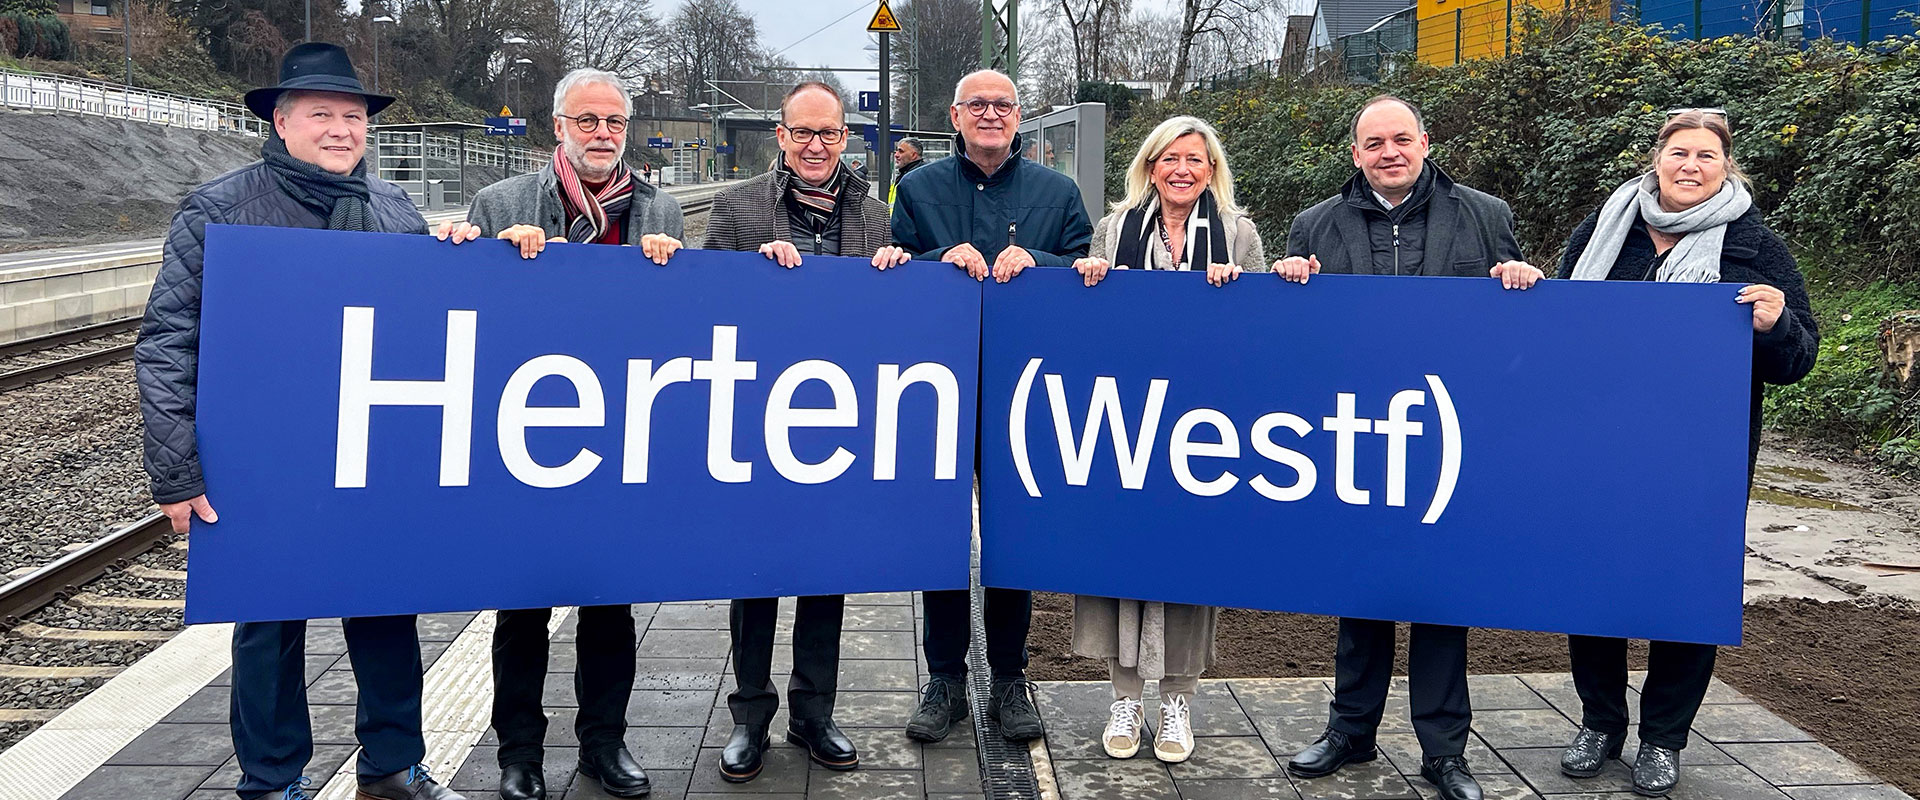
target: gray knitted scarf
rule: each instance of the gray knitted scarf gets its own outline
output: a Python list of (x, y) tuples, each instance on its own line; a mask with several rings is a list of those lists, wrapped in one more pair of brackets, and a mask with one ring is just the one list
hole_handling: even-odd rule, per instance
[(1652, 228), (1671, 234), (1684, 234), (1670, 251), (1655, 278), (1660, 282), (1719, 282), (1721, 257), (1727, 224), (1743, 216), (1752, 206), (1751, 196), (1742, 181), (1729, 177), (1715, 195), (1694, 206), (1678, 212), (1667, 212), (1659, 206), (1657, 175), (1651, 171), (1624, 184), (1611, 195), (1601, 209), (1592, 237), (1577, 261), (1571, 277), (1576, 280), (1606, 280), (1635, 222), (1642, 219)]

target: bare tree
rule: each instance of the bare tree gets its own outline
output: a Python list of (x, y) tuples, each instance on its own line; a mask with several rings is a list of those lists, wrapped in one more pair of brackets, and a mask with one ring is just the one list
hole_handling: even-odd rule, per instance
[(1189, 78), (1192, 54), (1201, 37), (1214, 36), (1228, 41), (1239, 40), (1246, 41), (1266, 39), (1272, 3), (1268, 0), (1182, 0), (1181, 21), (1177, 42), (1170, 94), (1180, 94)]
[(665, 34), (648, 0), (557, 0), (560, 33), (563, 37), (563, 50), (567, 63), (575, 67), (588, 67), (614, 72), (630, 79), (639, 79), (656, 66), (664, 44)]
[(1112, 77), (1106, 66), (1112, 34), (1125, 24), (1130, 8), (1129, 0), (1057, 0), (1055, 7), (1064, 19), (1072, 41), (1076, 81), (1104, 80)]
[(710, 96), (711, 90), (705, 81), (737, 80), (761, 76), (758, 66), (766, 60), (754, 19), (733, 0), (685, 0), (668, 23), (669, 39), (664, 51), (665, 65), (671, 80), (688, 100)]
[[(978, 0), (907, 0), (891, 5), (903, 28), (892, 42), (893, 80), (897, 82), (894, 97), (903, 99), (897, 121), (925, 129), (945, 129), (948, 123), (946, 110), (954, 87), (962, 76), (978, 68), (980, 60), (980, 6)], [(917, 92), (911, 90), (917, 80)], [(917, 93), (917, 103), (911, 100)]]

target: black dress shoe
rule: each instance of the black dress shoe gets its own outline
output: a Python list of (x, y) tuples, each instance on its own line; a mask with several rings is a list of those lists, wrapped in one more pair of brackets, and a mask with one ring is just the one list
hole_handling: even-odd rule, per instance
[(1620, 757), (1626, 736), (1625, 732), (1609, 734), (1581, 726), (1573, 741), (1562, 754), (1561, 771), (1567, 776), (1579, 778), (1592, 778), (1604, 771), (1607, 760)]
[(850, 770), (858, 767), (858, 756), (854, 745), (829, 717), (803, 720), (799, 719), (791, 720), (786, 735), (787, 741), (808, 751), (811, 760), (832, 770)]
[(1642, 742), (1632, 769), (1632, 788), (1635, 793), (1650, 797), (1665, 797), (1676, 787), (1679, 780), (1677, 751)]
[(1470, 771), (1464, 756), (1445, 756), (1424, 759), (1420, 775), (1437, 789), (1440, 800), (1482, 800), (1482, 790)]
[(770, 747), (770, 738), (767, 726), (738, 724), (734, 729), (721, 755), (720, 770), (723, 780), (732, 783), (744, 783), (756, 777), (762, 769), (764, 752)]
[(501, 769), (498, 792), (500, 800), (545, 800), (547, 795), (540, 762), (508, 764)]
[(1343, 732), (1328, 728), (1314, 744), (1297, 754), (1288, 762), (1287, 769), (1292, 775), (1305, 778), (1315, 778), (1331, 774), (1347, 764), (1373, 761), (1379, 754), (1370, 736), (1362, 742)]
[(591, 755), (583, 755), (577, 767), (581, 774), (599, 781), (606, 793), (615, 797), (627, 798), (644, 796), (650, 792), (651, 784), (648, 777), (625, 746), (616, 747)]

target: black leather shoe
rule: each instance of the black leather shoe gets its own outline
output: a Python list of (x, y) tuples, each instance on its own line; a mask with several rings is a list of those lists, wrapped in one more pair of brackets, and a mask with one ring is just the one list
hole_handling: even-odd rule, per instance
[(1665, 797), (1676, 787), (1679, 780), (1678, 769), (1678, 752), (1642, 741), (1632, 771), (1632, 788), (1635, 793), (1650, 797)]
[(1371, 737), (1364, 740), (1358, 740), (1341, 731), (1328, 728), (1314, 744), (1297, 754), (1288, 762), (1287, 769), (1292, 775), (1305, 778), (1315, 778), (1331, 774), (1347, 764), (1368, 762), (1377, 758), (1378, 752)]
[(992, 681), (987, 712), (997, 721), (1004, 739), (1016, 742), (1024, 742), (1041, 738), (1044, 734), (1044, 727), (1033, 701), (1034, 683), (1026, 680), (996, 680)]
[(1437, 789), (1440, 800), (1482, 800), (1482, 790), (1470, 771), (1464, 756), (1442, 756), (1442, 757), (1424, 759), (1420, 775)]
[(858, 766), (858, 756), (854, 745), (837, 726), (830, 717), (802, 720), (791, 720), (786, 735), (787, 741), (806, 750), (813, 761), (831, 770), (851, 770)]
[(936, 677), (923, 687), (921, 701), (906, 726), (906, 735), (913, 740), (931, 743), (943, 740), (958, 722), (966, 719), (969, 713), (964, 685), (960, 681)]
[(417, 765), (408, 770), (383, 777), (374, 781), (359, 783), (356, 795), (357, 800), (466, 800), (463, 796), (437, 783), (423, 766)]
[(744, 783), (756, 777), (762, 769), (764, 752), (771, 746), (767, 725), (736, 725), (721, 755), (720, 770), (723, 780), (732, 783)]
[(547, 794), (540, 762), (510, 764), (502, 767), (498, 790), (500, 800), (546, 800)]
[(591, 755), (583, 755), (578, 764), (578, 771), (584, 776), (598, 780), (607, 794), (617, 797), (627, 798), (644, 796), (651, 791), (651, 784), (649, 778), (625, 746), (619, 746)]
[(1599, 775), (1605, 768), (1607, 760), (1620, 757), (1626, 736), (1625, 732), (1609, 734), (1581, 726), (1573, 741), (1563, 753), (1561, 760), (1561, 771), (1567, 776), (1579, 778), (1590, 778)]

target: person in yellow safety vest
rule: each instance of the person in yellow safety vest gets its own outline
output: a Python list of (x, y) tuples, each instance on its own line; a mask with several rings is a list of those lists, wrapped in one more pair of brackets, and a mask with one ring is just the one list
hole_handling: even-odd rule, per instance
[(897, 189), (898, 182), (914, 169), (924, 164), (922, 141), (914, 137), (905, 137), (895, 144), (891, 155), (897, 168), (893, 183), (889, 186), (888, 205), (892, 205)]

